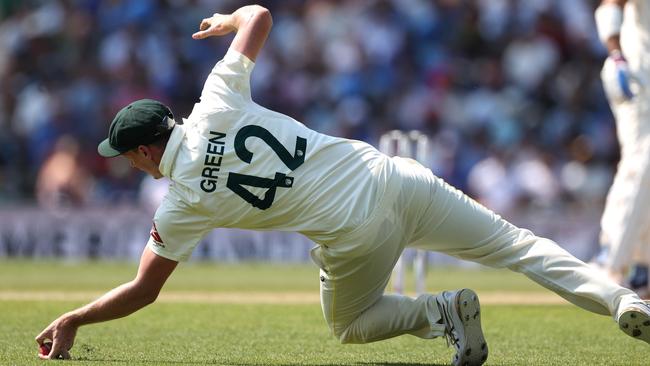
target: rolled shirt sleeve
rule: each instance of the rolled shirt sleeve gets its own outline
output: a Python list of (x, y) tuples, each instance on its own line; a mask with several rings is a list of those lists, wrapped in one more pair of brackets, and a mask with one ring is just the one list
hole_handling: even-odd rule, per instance
[(190, 258), (193, 251), (196, 246), (207, 233), (212, 229), (208, 217), (204, 215), (198, 214), (188, 206), (180, 202), (176, 202), (168, 195), (157, 210), (154, 218), (152, 227), (147, 245), (155, 254), (168, 259), (176, 261), (186, 261)]

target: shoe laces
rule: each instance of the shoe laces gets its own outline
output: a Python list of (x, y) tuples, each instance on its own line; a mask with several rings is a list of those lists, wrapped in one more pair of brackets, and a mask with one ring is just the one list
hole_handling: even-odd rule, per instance
[(639, 305), (647, 312), (650, 316), (650, 303), (647, 301), (643, 301), (643, 300), (640, 302), (635, 303)]
[(627, 307), (631, 307), (636, 306), (650, 312), (650, 301), (640, 300), (636, 301), (634, 301), (628, 304)]
[(445, 326), (444, 334), (448, 348), (452, 345), (457, 349), (460, 349), (460, 341), (455, 330), (452, 319), (452, 315), (450, 312), (450, 307), (448, 302), (445, 296), (446, 292), (444, 292), (441, 295), (442, 301), (437, 301), (439, 310), (441, 315), (443, 325)]

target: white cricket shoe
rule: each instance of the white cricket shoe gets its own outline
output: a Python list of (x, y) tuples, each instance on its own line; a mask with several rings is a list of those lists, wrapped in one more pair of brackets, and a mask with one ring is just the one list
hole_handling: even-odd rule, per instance
[(650, 344), (650, 304), (647, 302), (636, 301), (624, 305), (624, 307), (619, 311), (618, 321), (619, 327), (623, 332), (632, 337), (646, 342)]
[(445, 334), (449, 342), (455, 346), (456, 352), (451, 362), (455, 366), (480, 366), (487, 360), (488, 354), (488, 347), (482, 332), (480, 320), (480, 306), (478, 298), (475, 292), (469, 289), (462, 289), (457, 291), (445, 291), (437, 295), (436, 299), (445, 327)]

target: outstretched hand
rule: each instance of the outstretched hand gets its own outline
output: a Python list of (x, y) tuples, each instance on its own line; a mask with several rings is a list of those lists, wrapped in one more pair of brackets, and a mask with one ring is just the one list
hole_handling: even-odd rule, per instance
[(220, 36), (228, 34), (236, 30), (236, 29), (232, 21), (232, 14), (222, 14), (216, 13), (210, 18), (206, 18), (201, 21), (199, 28), (200, 30), (192, 35), (192, 39), (203, 39), (212, 36)]
[(247, 5), (236, 10), (231, 14), (222, 14), (216, 13), (209, 18), (203, 19), (199, 26), (199, 31), (192, 35), (193, 39), (202, 39), (213, 36), (222, 36), (233, 32), (237, 32), (229, 48), (243, 55), (254, 63), (267, 38), (273, 23), (271, 15), (268, 9), (258, 5)]
[(78, 327), (72, 325), (65, 315), (63, 315), (54, 321), (34, 339), (41, 348), (48, 340), (52, 340), (51, 348), (46, 355), (39, 353), (39, 358), (44, 359), (70, 359), (70, 355), (69, 350), (72, 348)]

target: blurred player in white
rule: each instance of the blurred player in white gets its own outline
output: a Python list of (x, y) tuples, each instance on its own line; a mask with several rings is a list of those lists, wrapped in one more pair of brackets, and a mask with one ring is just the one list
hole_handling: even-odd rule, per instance
[(135, 279), (110, 291), (93, 302), (58, 317), (35, 338), (41, 346), (48, 338), (53, 341), (50, 354), (41, 358), (67, 358), (79, 326), (124, 317), (153, 302), (180, 260), (187, 260), (204, 234), (217, 227), (300, 232), (318, 244), (310, 253), (319, 268), (322, 312), (331, 332), (343, 343), (366, 343), (408, 334), (427, 339), (446, 336), (455, 349), (453, 365), (482, 365), (489, 353), (481, 328), (478, 296), (469, 288), (411, 297), (384, 293), (394, 266), (405, 246), (433, 250), (492, 266), (518, 271), (586, 310), (613, 317), (625, 334), (650, 343), (650, 307), (629, 290), (608, 279), (552, 242), (511, 224), (452, 187), (413, 160), (386, 156), (367, 143), (324, 135), (310, 129), (291, 118), (258, 105), (251, 100), (250, 79), (256, 59), (270, 31), (272, 22), (269, 11), (259, 6), (245, 6), (228, 15), (216, 14), (202, 21), (196, 39), (237, 32), (228, 52), (209, 74), (199, 101), (187, 119), (175, 120), (169, 108), (153, 100), (138, 100), (120, 110), (111, 124), (108, 138), (97, 147), (103, 157), (124, 156), (133, 166), (159, 178), (166, 176), (172, 181), (169, 192), (154, 216), (154, 224)]
[(647, 266), (649, 262), (650, 238), (650, 91), (647, 80), (650, 72), (650, 0), (603, 0), (596, 10), (595, 15), (599, 36), (609, 52), (601, 74), (604, 87), (616, 120), (617, 135), (621, 148), (621, 157), (613, 184), (610, 189), (601, 222), (601, 242), (603, 250), (598, 260), (614, 279), (638, 292), (642, 296), (649, 296)]

